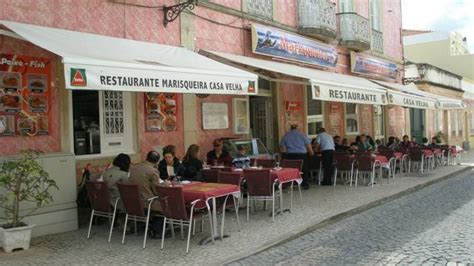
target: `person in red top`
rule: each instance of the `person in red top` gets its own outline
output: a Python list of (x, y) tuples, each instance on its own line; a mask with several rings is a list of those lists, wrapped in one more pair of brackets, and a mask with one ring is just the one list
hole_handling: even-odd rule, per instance
[(224, 144), (222, 139), (215, 139), (213, 143), (214, 149), (208, 152), (207, 155), (207, 164), (212, 165), (210, 166), (217, 164), (223, 164), (226, 166), (231, 166), (232, 164), (232, 158), (229, 152), (224, 149)]

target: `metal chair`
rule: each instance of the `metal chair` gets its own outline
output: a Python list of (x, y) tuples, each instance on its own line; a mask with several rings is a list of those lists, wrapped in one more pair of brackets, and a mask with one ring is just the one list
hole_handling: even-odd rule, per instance
[[(166, 228), (166, 224), (169, 223), (172, 227), (174, 222), (179, 222), (183, 226), (188, 226), (188, 232), (186, 248), (186, 253), (189, 253), (190, 238), (194, 219), (203, 215), (203, 212), (196, 212), (196, 204), (200, 202), (205, 203), (210, 221), (212, 220), (209, 204), (207, 202), (200, 199), (195, 200), (187, 206), (185, 203), (182, 186), (164, 187), (166, 186), (157, 186), (156, 189), (164, 216), (164, 221), (162, 234), (161, 249), (163, 249)], [(210, 222), (211, 236), (214, 236), (212, 222)], [(212, 237), (212, 242), (214, 242), (214, 237)]]
[(135, 229), (136, 227), (136, 222), (142, 222), (146, 223), (143, 243), (143, 248), (146, 248), (146, 243), (148, 232), (149, 223), (151, 214), (151, 206), (154, 200), (158, 198), (157, 196), (147, 199), (148, 204), (146, 214), (145, 211), (144, 202), (143, 202), (139, 188), (137, 184), (125, 183), (117, 183), (121, 199), (126, 213), (125, 220), (124, 228), (122, 238), (122, 244), (126, 243), (125, 242), (125, 238), (127, 225), (129, 219), (132, 219), (135, 223)]
[[(341, 178), (345, 175), (347, 180), (347, 175), (349, 175), (349, 178), (350, 186), (352, 186), (353, 179), (354, 165), (354, 161), (351, 157), (349, 153), (344, 153), (336, 152), (334, 155), (335, 164), (334, 181), (334, 186), (336, 186), (337, 180), (337, 174), (339, 173), (341, 174)], [(357, 181), (355, 185), (356, 187), (357, 185)]]
[(452, 165), (455, 165), (460, 164), (461, 156), (460, 152), (457, 151), (456, 146), (451, 146), (449, 149), (450, 160)]
[(411, 170), (412, 163), (416, 163), (418, 165), (420, 173), (423, 173), (424, 171), (424, 155), (423, 150), (416, 148), (411, 148), (413, 149), (409, 149), (409, 154), (408, 171), (410, 174)]
[(203, 169), (201, 172), (201, 177), (206, 181), (204, 182), (217, 183), (218, 181), (218, 175), (220, 171), (221, 170), (213, 169)]
[[(283, 159), (281, 163), (281, 166), (284, 168), (295, 168), (299, 170), (301, 176), (302, 174), (303, 176), (303, 170), (304, 160), (297, 160)], [(290, 189), (291, 189), (290, 194), (291, 192), (291, 201), (290, 206), (292, 206), (293, 196), (293, 182), (296, 182), (298, 187), (300, 198), (301, 205), (303, 205), (303, 202), (301, 188), (301, 184), (295, 181), (294, 180), (291, 184)]]
[(256, 159), (257, 166), (260, 166), (264, 168), (271, 168), (275, 167), (275, 162), (277, 162), (273, 159), (263, 159), (257, 158), (259, 159)]
[[(357, 185), (358, 182), (359, 174), (362, 173), (364, 177), (364, 181), (365, 179), (365, 175), (369, 175), (370, 177), (370, 182), (369, 184), (373, 187), (375, 180), (376, 175), (375, 171), (377, 167), (379, 167), (381, 171), (380, 163), (376, 160), (374, 161), (370, 155), (359, 155), (355, 157), (355, 159), (357, 163), (356, 176), (355, 181)], [(381, 173), (379, 173), (379, 176), (381, 176)]]
[(246, 180), (248, 188), (247, 203), (247, 222), (249, 219), (250, 201), (272, 201), (272, 221), (274, 221), (275, 213), (275, 185), (277, 184), (277, 180), (272, 180), (271, 173), (270, 169), (263, 169), (259, 170), (249, 169), (244, 169), (244, 177)]
[(310, 156), (308, 159), (309, 173), (310, 177), (314, 182), (316, 178), (316, 176), (314, 176), (314, 173), (317, 173), (318, 181), (318, 185), (321, 185), (322, 169), (322, 164), (321, 157), (314, 155), (315, 156)]
[(90, 220), (88, 231), (87, 238), (90, 238), (91, 229), (93, 221), (94, 216), (110, 218), (112, 218), (109, 233), (108, 242), (110, 242), (116, 215), (117, 206), (119, 199), (116, 200), (112, 210), (110, 203), (110, 198), (108, 188), (106, 182), (92, 181), (87, 181), (85, 185), (86, 185), (87, 194), (91, 205), (92, 210)]
[(390, 182), (390, 177), (395, 178), (396, 168), (397, 163), (397, 159), (395, 157), (394, 151), (389, 149), (382, 149), (378, 151), (378, 154), (384, 156), (388, 159), (389, 167), (388, 171), (389, 170), (388, 179)]
[[(220, 172), (218, 178), (218, 183), (237, 185), (237, 186), (241, 187), (242, 176), (241, 173), (235, 172)], [(232, 199), (233, 199), (232, 205), (227, 202), (228, 198), (231, 195), (227, 195), (222, 204), (223, 210), (223, 215), (225, 215), (225, 208), (232, 207), (235, 209), (236, 217), (238, 225), (240, 230), (241, 226), (240, 225), (240, 221), (238, 212), (239, 208), (239, 199), (236, 197), (232, 195)], [(221, 232), (221, 235), (223, 235), (223, 232)]]

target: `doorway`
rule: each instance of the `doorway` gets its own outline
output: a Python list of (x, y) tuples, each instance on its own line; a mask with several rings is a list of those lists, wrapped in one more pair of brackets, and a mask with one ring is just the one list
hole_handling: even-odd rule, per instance
[(410, 118), (411, 138), (415, 137), (418, 143), (422, 143), (422, 138), (425, 137), (425, 110), (421, 109), (410, 108)]
[(272, 97), (250, 96), (250, 125), (253, 138), (259, 138), (269, 151), (274, 152), (274, 130), (272, 120), (273, 122)]

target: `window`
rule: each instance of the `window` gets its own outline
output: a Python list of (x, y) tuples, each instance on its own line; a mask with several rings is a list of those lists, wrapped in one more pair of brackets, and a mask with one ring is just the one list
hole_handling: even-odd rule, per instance
[(381, 1), (379, 0), (370, 0), (370, 18), (371, 28), (377, 30), (377, 31), (381, 31)]
[(72, 92), (73, 126), (74, 153), (77, 155), (98, 154), (125, 152), (130, 152), (132, 148), (130, 144), (130, 136), (132, 135), (130, 123), (130, 106), (131, 102), (129, 93), (114, 91), (94, 91), (76, 90)]
[(307, 123), (308, 131), (307, 129), (308, 135), (311, 139), (312, 138), (316, 137), (318, 130), (323, 127), (323, 102), (320, 100), (316, 100), (312, 99), (312, 97), (311, 86), (307, 86), (306, 93), (307, 91)]
[(265, 79), (259, 77), (258, 80), (258, 96), (271, 96), (271, 83), (269, 80)]
[(342, 13), (349, 12), (353, 12), (354, 10), (353, 0), (339, 0), (339, 12)]
[(443, 130), (441, 129), (440, 128), (440, 119), (441, 111), (437, 110), (435, 110), (433, 111), (434, 121), (434, 130), (436, 134), (437, 132)]
[(462, 136), (463, 134), (463, 128), (464, 122), (463, 115), (463, 111), (457, 111), (458, 113), (458, 136)]
[(345, 106), (345, 118), (346, 124), (345, 122), (346, 128), (346, 134), (354, 134), (358, 133), (358, 119), (357, 104), (351, 103), (346, 103)]
[(272, 19), (273, 15), (273, 0), (247, 0), (247, 7), (248, 13), (261, 17), (268, 19)]
[(384, 138), (384, 111), (383, 106), (377, 105), (375, 106), (374, 107), (374, 132), (375, 138)]
[(470, 134), (473, 135), (474, 135), (474, 115), (472, 112), (470, 115)]
[(459, 113), (455, 110), (451, 110), (450, 113), (450, 117), (451, 135), (455, 137), (458, 130), (458, 117), (457, 113)]

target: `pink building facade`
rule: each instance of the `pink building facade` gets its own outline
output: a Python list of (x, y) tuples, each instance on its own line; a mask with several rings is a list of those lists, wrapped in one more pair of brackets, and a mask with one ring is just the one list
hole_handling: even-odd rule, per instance
[[(237, 55), (302, 66), (306, 68), (352, 76), (359, 76), (351, 70), (351, 52), (365, 55), (394, 64), (399, 70), (395, 77), (381, 79), (400, 83), (402, 79), (401, 7), (399, 1), (380, 1), (358, 0), (354, 1), (270, 0), (218, 0), (200, 1), (193, 10), (184, 12), (175, 20), (165, 27), (162, 22), (164, 15), (161, 7), (174, 5), (177, 1), (165, 0), (138, 0), (116, 1), (112, 0), (60, 1), (53, 0), (27, 1), (0, 0), (0, 20), (5, 20), (88, 33), (176, 46), (182, 46), (195, 51), (203, 50)], [(309, 136), (314, 137), (316, 128), (323, 126), (333, 134), (341, 135), (351, 141), (359, 134), (365, 133), (380, 139), (387, 139), (390, 135), (399, 136), (409, 133), (409, 125), (406, 109), (398, 106), (362, 104), (347, 107), (348, 103), (313, 100), (306, 84), (284, 82), (298, 77), (282, 77), (281, 73), (268, 73), (276, 78), (270, 82), (259, 81), (259, 96), (236, 96), (212, 95), (205, 97), (176, 94), (176, 126), (174, 130), (153, 132), (146, 130), (144, 93), (132, 93), (130, 114), (133, 131), (128, 148), (121, 151), (131, 154), (135, 162), (141, 160), (148, 151), (171, 144), (176, 145), (178, 157), (182, 157), (188, 145), (194, 143), (200, 145), (202, 154), (211, 149), (212, 140), (219, 137), (246, 138), (251, 134), (237, 134), (234, 128), (234, 98), (242, 98), (249, 102), (249, 117), (252, 136), (261, 138), (272, 151), (278, 151), (278, 141), (286, 131), (289, 121), (296, 121)], [(299, 4), (328, 7), (332, 10), (336, 37), (326, 33), (304, 34), (305, 38), (337, 48), (337, 65), (332, 68), (316, 67), (303, 63), (256, 54), (252, 52), (251, 26), (255, 24), (264, 25), (302, 37)], [(35, 147), (47, 152), (74, 152), (74, 143), (71, 139), (72, 121), (64, 115), (66, 110), (72, 110), (69, 91), (64, 89), (61, 57), (28, 42), (0, 34), (0, 54), (7, 54), (47, 58), (51, 61), (51, 99), (49, 130), (47, 135), (30, 137), (8, 136), (0, 137), (0, 156), (17, 154), (22, 147)], [(203, 103), (225, 103), (228, 107), (228, 128), (203, 130)], [(357, 17), (348, 17), (369, 39), (361, 41), (348, 39), (345, 43), (340, 20), (352, 11)], [(96, 155), (76, 156), (77, 174), (88, 162), (99, 168), (109, 163), (114, 155), (102, 152)], [(325, 30), (332, 27), (323, 24), (312, 27)], [(364, 77), (370, 79), (380, 79), (368, 72)], [(288, 104), (296, 104), (294, 109), (288, 110)], [(321, 10), (314, 17), (325, 15)], [(261, 121), (268, 121), (263, 127)], [(379, 43), (373, 43), (376, 37)]]

